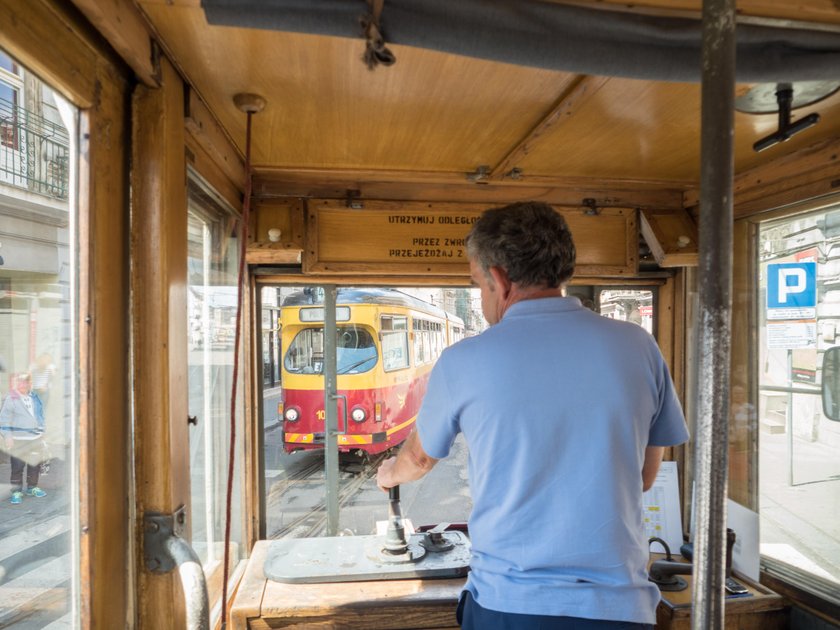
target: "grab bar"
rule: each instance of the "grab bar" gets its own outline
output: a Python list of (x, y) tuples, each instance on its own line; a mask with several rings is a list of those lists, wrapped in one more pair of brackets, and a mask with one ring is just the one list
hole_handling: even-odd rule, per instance
[(162, 574), (177, 568), (185, 597), (186, 623), (187, 630), (210, 630), (209, 600), (205, 576), (200, 559), (187, 541), (182, 535), (186, 521), (185, 507), (181, 505), (173, 514), (157, 513), (145, 513), (144, 518), (144, 558), (147, 569), (155, 573)]

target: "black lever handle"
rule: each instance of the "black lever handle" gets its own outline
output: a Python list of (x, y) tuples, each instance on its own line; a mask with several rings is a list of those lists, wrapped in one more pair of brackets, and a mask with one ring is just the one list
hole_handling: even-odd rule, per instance
[(389, 488), (389, 500), (394, 501), (399, 501), (400, 499), (399, 485)]

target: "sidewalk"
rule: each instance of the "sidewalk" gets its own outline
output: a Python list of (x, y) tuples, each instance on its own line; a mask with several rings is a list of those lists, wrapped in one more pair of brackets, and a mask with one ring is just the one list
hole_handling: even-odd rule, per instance
[(0, 453), (0, 627), (19, 628), (69, 628), (73, 568), (71, 551), (72, 535), (70, 495), (71, 481), (66, 473), (68, 468), (64, 448), (51, 446), (54, 457), (49, 473), (40, 477), (39, 486), (47, 492), (47, 496), (40, 498), (24, 497), (23, 503), (14, 506), (10, 502), (11, 488), (9, 484), (10, 463), (7, 453)]
[(840, 459), (831, 448), (818, 442), (809, 442), (800, 438), (794, 438), (793, 485), (789, 485), (789, 470), (788, 439), (786, 435), (762, 432), (760, 439), (760, 465), (761, 552), (835, 582), (840, 586), (840, 483)]

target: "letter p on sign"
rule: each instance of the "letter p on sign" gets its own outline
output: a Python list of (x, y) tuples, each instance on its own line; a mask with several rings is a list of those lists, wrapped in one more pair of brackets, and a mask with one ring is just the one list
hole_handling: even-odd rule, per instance
[(816, 262), (805, 262), (803, 263), (785, 263), (768, 265), (768, 281), (767, 304), (768, 308), (779, 308), (792, 307), (807, 308), (816, 306)]
[(788, 295), (806, 292), (807, 287), (805, 270), (800, 268), (794, 268), (792, 269), (779, 269), (779, 275), (778, 297), (780, 303), (785, 304), (788, 302)]

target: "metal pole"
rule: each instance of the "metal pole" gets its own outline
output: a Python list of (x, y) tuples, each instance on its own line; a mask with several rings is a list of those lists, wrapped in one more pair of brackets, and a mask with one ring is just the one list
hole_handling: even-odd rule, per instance
[(326, 490), (327, 536), (336, 536), (338, 531), (338, 450), (337, 438), (338, 430), (337, 395), (336, 304), (337, 290), (335, 285), (324, 286), (324, 364), (325, 386), (324, 390), (325, 418), (325, 432), (324, 439)]
[(787, 372), (789, 388), (787, 399), (786, 420), (785, 430), (787, 434), (788, 468), (788, 481), (790, 486), (793, 486), (793, 395), (792, 356), (792, 350), (788, 348), (787, 357)]
[(731, 321), (733, 189), (734, 86), (735, 72), (735, 0), (703, 0), (702, 105), (699, 252), (699, 316), (697, 336), (698, 382), (695, 392), (695, 518), (692, 626), (694, 630), (717, 630), (723, 628), (724, 611), (725, 535), (725, 506), (728, 463), (728, 433)]

